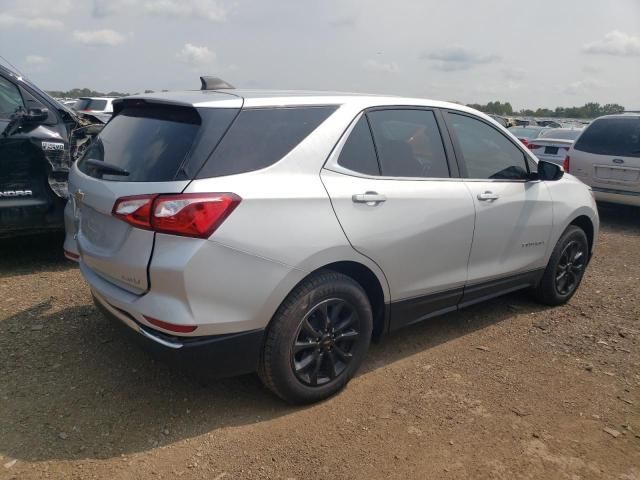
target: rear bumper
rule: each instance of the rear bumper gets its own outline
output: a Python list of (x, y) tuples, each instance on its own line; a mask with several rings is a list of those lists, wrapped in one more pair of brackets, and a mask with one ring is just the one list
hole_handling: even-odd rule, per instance
[(128, 313), (112, 305), (96, 291), (92, 291), (94, 302), (106, 317), (128, 327), (128, 331), (132, 333), (134, 340), (148, 350), (172, 362), (177, 362), (188, 368), (200, 368), (216, 377), (223, 377), (234, 376), (257, 371), (264, 334), (264, 330), (260, 329), (230, 334), (195, 337), (181, 337), (168, 335), (140, 324)]
[(596, 201), (614, 203), (640, 207), (640, 192), (630, 192), (621, 190), (592, 187)]

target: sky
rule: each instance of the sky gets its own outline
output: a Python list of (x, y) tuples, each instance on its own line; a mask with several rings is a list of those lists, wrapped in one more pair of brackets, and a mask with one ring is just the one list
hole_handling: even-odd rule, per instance
[(200, 74), (216, 75), (240, 88), (304, 89), (386, 93), (483, 104), (491, 100), (509, 101), (516, 109), (581, 105), (587, 102), (616, 103), (640, 110), (640, 0), (445, 0), (55, 0), (0, 0), (0, 54), (41, 87), (52, 91), (86, 87), (101, 91), (125, 91), (197, 89)]

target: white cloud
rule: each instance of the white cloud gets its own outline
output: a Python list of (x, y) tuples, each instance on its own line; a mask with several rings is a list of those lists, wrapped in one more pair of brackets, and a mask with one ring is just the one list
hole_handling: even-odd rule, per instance
[(93, 0), (93, 4), (92, 13), (94, 17), (101, 18), (116, 15), (124, 14), (132, 11), (136, 6), (136, 0)]
[(623, 32), (617, 31), (613, 31), (608, 33), (601, 39), (597, 41), (589, 43), (583, 46), (582, 51), (589, 54), (598, 54), (616, 56), (640, 56), (640, 37), (629, 35)]
[(187, 42), (177, 55), (180, 60), (194, 67), (200, 67), (212, 64), (216, 58), (216, 54), (207, 47), (205, 46), (197, 46)]
[(14, 0), (14, 8), (12, 10), (13, 14), (23, 17), (40, 18), (48, 18), (65, 16), (71, 12), (72, 8), (72, 4), (71, 0), (57, 0), (53, 2), (49, 0)]
[(526, 73), (524, 69), (516, 67), (508, 67), (501, 70), (504, 77), (508, 80), (514, 81), (519, 81), (525, 79)]
[(202, 19), (213, 22), (222, 22), (226, 20), (228, 13), (228, 9), (220, 0), (147, 0), (143, 1), (129, 0), (93, 0), (93, 5), (92, 12), (95, 17), (101, 18), (113, 15), (142, 14), (172, 17), (189, 17)]
[(26, 64), (24, 65), (35, 66), (42, 66), (48, 64), (50, 60), (48, 58), (37, 55), (28, 55), (25, 59), (24, 63)]
[(226, 7), (220, 2), (216, 0), (146, 0), (143, 5), (143, 9), (145, 13), (160, 15), (202, 18), (214, 22), (221, 22), (226, 20), (228, 11)]
[(90, 46), (116, 46), (126, 42), (126, 37), (122, 34), (113, 30), (107, 29), (102, 30), (86, 31), (74, 31), (73, 36), (74, 40), (79, 43)]
[(570, 84), (564, 89), (564, 93), (571, 95), (576, 95), (593, 91), (593, 90), (605, 87), (605, 86), (601, 81), (589, 78), (574, 82)]
[(374, 72), (397, 73), (400, 71), (398, 64), (395, 62), (380, 62), (376, 60), (369, 59), (363, 63), (363, 67), (367, 70)]
[(32, 29), (49, 30), (60, 30), (64, 28), (64, 23), (58, 20), (40, 17), (25, 17), (2, 13), (4, 14), (0, 14), (0, 27), (24, 27)]
[(426, 52), (421, 55), (421, 58), (432, 61), (435, 68), (444, 71), (453, 71), (466, 70), (479, 65), (487, 64), (496, 62), (500, 58), (496, 55), (490, 54), (485, 55), (476, 53), (461, 47), (448, 47), (439, 51), (433, 52)]

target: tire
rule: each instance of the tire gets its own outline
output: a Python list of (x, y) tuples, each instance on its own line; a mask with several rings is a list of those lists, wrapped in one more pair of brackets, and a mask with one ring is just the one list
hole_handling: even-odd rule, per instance
[(316, 402), (329, 397), (343, 388), (354, 375), (364, 360), (370, 344), (372, 331), (372, 310), (368, 297), (360, 285), (348, 276), (333, 271), (321, 271), (303, 280), (284, 300), (269, 325), (263, 347), (258, 373), (265, 386), (285, 401), (300, 404)]
[(571, 225), (565, 231), (556, 244), (542, 278), (540, 282), (533, 292), (535, 297), (540, 303), (551, 306), (566, 304), (576, 292), (583, 278), (589, 258), (589, 246), (587, 236), (581, 228)]

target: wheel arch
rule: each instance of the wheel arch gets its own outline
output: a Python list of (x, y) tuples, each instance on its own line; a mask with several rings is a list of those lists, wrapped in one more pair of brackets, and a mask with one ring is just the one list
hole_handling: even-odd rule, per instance
[(579, 215), (570, 222), (569, 225), (573, 225), (578, 227), (582, 229), (585, 233), (587, 237), (589, 246), (589, 256), (591, 256), (593, 249), (595, 237), (595, 227), (591, 219), (586, 215)]

